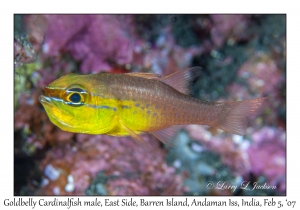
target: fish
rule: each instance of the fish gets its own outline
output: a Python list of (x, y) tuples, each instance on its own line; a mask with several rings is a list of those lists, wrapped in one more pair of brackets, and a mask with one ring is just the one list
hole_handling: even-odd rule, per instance
[(166, 77), (157, 74), (147, 73), (136, 73), (114, 74), (105, 72), (101, 72), (97, 74), (79, 75), (73, 73), (65, 75), (51, 83), (43, 89), (43, 93), (39, 98), (51, 122), (63, 130), (68, 132), (92, 134), (102, 134), (114, 136), (129, 136), (141, 143), (145, 142), (139, 134), (148, 133), (153, 135), (162, 142), (170, 146), (177, 146), (173, 136), (183, 125), (194, 124), (208, 125), (235, 134), (244, 135), (246, 130), (249, 118), (254, 117), (261, 113), (267, 98), (265, 97), (233, 102), (218, 102), (204, 101), (190, 96), (189, 85), (202, 69), (201, 67), (193, 67), (187, 69), (178, 71)]

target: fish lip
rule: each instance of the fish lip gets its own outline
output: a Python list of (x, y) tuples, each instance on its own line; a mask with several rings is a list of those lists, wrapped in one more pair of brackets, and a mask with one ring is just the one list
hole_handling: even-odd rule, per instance
[(46, 103), (50, 104), (51, 102), (51, 98), (47, 96), (43, 95), (40, 95), (39, 97), (39, 101), (42, 103)]

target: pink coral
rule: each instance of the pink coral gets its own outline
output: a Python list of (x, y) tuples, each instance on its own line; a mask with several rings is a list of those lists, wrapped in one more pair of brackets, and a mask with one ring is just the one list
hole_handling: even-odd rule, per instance
[[(159, 146), (158, 141), (152, 137), (146, 135), (142, 137), (152, 145), (151, 151), (146, 151), (139, 146), (133, 139), (124, 137), (112, 137), (100, 135), (96, 136), (90, 135), (78, 134), (76, 143), (72, 144), (68, 144), (53, 148), (47, 152), (46, 157), (41, 165), (42, 170), (50, 164), (59, 171), (61, 171), (61, 178), (51, 181), (48, 184), (41, 188), (39, 194), (53, 195), (53, 188), (59, 189), (60, 195), (66, 195), (70, 194), (83, 195), (91, 180), (95, 177), (98, 172), (103, 171), (107, 177), (113, 176), (117, 178), (116, 182), (109, 180), (106, 186), (108, 193), (112, 195), (179, 195), (183, 193), (184, 189), (181, 176), (175, 175), (175, 168), (167, 166), (164, 159), (165, 153)], [(74, 178), (74, 191), (70, 192), (66, 192), (65, 188), (67, 184), (66, 177), (70, 175)], [(129, 186), (118, 189), (121, 184), (127, 183)]]
[(229, 94), (231, 98), (229, 99), (236, 101), (244, 100), (247, 99), (251, 99), (253, 97), (249, 91), (250, 90), (246, 87), (240, 84), (236, 83), (231, 83), (226, 87), (227, 91)]
[(212, 128), (208, 128), (212, 131), (207, 130), (207, 126), (197, 125), (189, 125), (185, 127), (189, 134), (191, 138), (200, 142), (203, 146), (203, 147), (220, 155), (223, 163), (231, 168), (233, 173), (240, 175), (245, 175), (249, 170), (249, 163), (247, 158), (245, 155), (244, 149), (245, 145), (241, 142), (234, 142), (231, 134), (224, 134), (223, 132), (219, 133), (219, 131)]
[(213, 41), (214, 44), (218, 47), (222, 46), (224, 42), (229, 41), (234, 43), (234, 42), (247, 39), (249, 38), (249, 34), (246, 33), (247, 30), (246, 30), (249, 24), (249, 16), (247, 15), (212, 15), (210, 16), (213, 21), (213, 26), (211, 30), (211, 37)]
[(147, 69), (151, 69), (154, 73), (159, 74), (166, 76), (179, 70), (181, 70), (189, 67), (193, 57), (201, 53), (202, 48), (190, 47), (185, 49), (176, 44), (173, 36), (169, 27), (166, 27), (162, 32), (160, 36), (157, 40), (153, 49), (149, 50), (149, 46), (142, 43), (137, 43), (135, 47), (133, 59), (134, 63), (143, 67)]
[[(257, 97), (268, 96), (268, 103), (265, 107), (265, 110), (269, 110), (269, 114), (263, 118), (266, 122), (272, 125), (279, 125), (284, 128), (286, 126), (281, 123), (282, 119), (278, 119), (278, 110), (285, 109), (285, 102), (283, 92), (283, 88), (285, 84), (285, 79), (283, 75), (283, 71), (276, 62), (276, 60), (270, 55), (260, 52), (256, 53), (244, 63), (238, 71), (238, 76), (246, 80), (249, 88), (248, 93), (255, 96), (252, 98)], [(232, 93), (232, 97), (238, 94), (238, 91)]]
[[(126, 66), (127, 70), (132, 68), (138, 71), (142, 68), (157, 73), (167, 75), (181, 69), (188, 68), (194, 56), (203, 53), (206, 47), (191, 47), (184, 49), (176, 44), (170, 27), (164, 28), (153, 47), (149, 43), (139, 39), (136, 34), (134, 27), (124, 27), (124, 23), (135, 26), (134, 25), (132, 16), (112, 15), (46, 15), (39, 18), (45, 19), (47, 27), (45, 31), (45, 39), (42, 48), (44, 58), (56, 56), (60, 57), (64, 53), (70, 53), (74, 59), (80, 63), (80, 69), (82, 73), (96, 73), (100, 71), (110, 71), (114, 68), (120, 66)], [(33, 23), (36, 18), (27, 18), (29, 27), (34, 35), (37, 28)]]
[(276, 62), (272, 58), (272, 57), (266, 54), (262, 53), (257, 53), (241, 66), (241, 67), (238, 71), (238, 75), (243, 78), (247, 79), (250, 91), (259, 95), (260, 96), (268, 94), (268, 95), (276, 93), (284, 83), (284, 79), (282, 75), (281, 69), (277, 66)]
[(132, 45), (130, 37), (131, 37), (122, 27), (119, 18), (122, 18), (120, 16), (106, 15), (46, 15), (42, 18), (45, 18), (47, 22), (47, 30), (45, 30), (45, 40), (42, 48), (45, 55), (57, 56), (62, 52), (69, 52), (76, 60), (81, 62), (81, 71), (84, 73), (94, 72), (95, 73), (101, 70), (110, 70), (111, 67), (110, 62), (114, 62), (118, 64), (125, 64), (131, 61), (132, 53)]
[(265, 127), (260, 130), (255, 132), (252, 137), (253, 142), (247, 151), (249, 158), (251, 170), (255, 175), (265, 174), (267, 178), (271, 185), (279, 185), (279, 190), (285, 191), (285, 182), (286, 178), (285, 174), (286, 168), (286, 150), (285, 133), (281, 130), (270, 127)]
[(216, 133), (212, 136), (211, 132), (207, 131), (204, 126), (194, 125), (190, 125), (185, 127), (192, 138), (198, 141), (207, 149), (220, 155), (223, 163), (232, 168), (234, 173), (245, 176), (251, 172), (253, 172), (256, 176), (265, 175), (267, 178), (268, 184), (274, 186), (278, 186), (280, 191), (285, 191), (285, 179), (286, 181), (285, 172), (286, 165), (285, 152), (286, 148), (285, 143), (285, 132), (280, 129), (276, 129), (271, 127), (265, 127), (258, 131), (255, 131), (252, 136), (252, 144), (247, 140), (243, 140), (243, 137), (239, 137), (235, 135), (231, 138), (229, 136), (231, 135), (221, 136), (221, 134)]
[(120, 178), (118, 179), (112, 179), (108, 181), (107, 186), (108, 190), (110, 193), (110, 195), (149, 195), (149, 190), (140, 180), (132, 179)]
[(50, 62), (51, 64), (50, 66), (46, 66), (46, 65), (41, 69), (40, 70), (33, 73), (32, 78), (33, 78), (38, 81), (37, 82), (36, 84), (37, 88), (41, 88), (42, 89), (48, 85), (56, 79), (69, 73), (74, 72), (75, 69), (74, 62), (71, 61), (61, 57), (48, 57), (50, 58), (45, 58), (45, 62)]

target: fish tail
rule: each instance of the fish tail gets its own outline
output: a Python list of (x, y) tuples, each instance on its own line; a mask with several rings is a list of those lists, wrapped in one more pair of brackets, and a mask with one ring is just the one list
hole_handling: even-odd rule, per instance
[(266, 101), (267, 97), (262, 97), (264, 98), (260, 98), (235, 102), (226, 102), (224, 103), (224, 107), (222, 110), (217, 122), (214, 126), (221, 129), (229, 132), (234, 134), (243, 135), (245, 134), (249, 118), (253, 117), (261, 113), (262, 110)]

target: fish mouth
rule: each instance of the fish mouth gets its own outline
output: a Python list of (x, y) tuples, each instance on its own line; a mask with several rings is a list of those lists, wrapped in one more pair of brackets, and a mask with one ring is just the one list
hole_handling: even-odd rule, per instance
[(51, 101), (51, 97), (48, 97), (46, 93), (48, 93), (44, 90), (42, 90), (42, 95), (39, 96), (39, 101), (42, 103), (51, 103), (52, 99)]
[(44, 95), (40, 95), (39, 97), (39, 101), (43, 104), (49, 104), (50, 106), (51, 102), (51, 98), (47, 96)]

